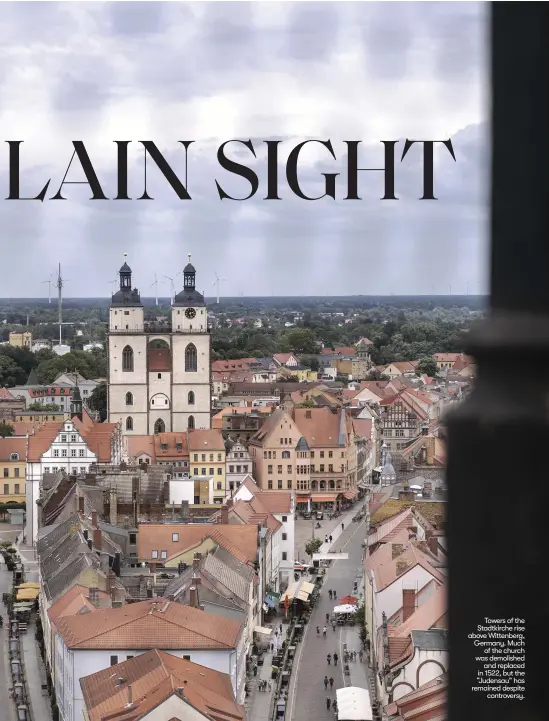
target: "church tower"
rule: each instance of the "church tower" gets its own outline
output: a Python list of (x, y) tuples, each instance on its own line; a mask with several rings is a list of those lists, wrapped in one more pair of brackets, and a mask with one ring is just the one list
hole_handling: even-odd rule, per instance
[(139, 292), (131, 285), (131, 270), (125, 262), (120, 271), (120, 290), (113, 295), (109, 315), (109, 394), (108, 409), (109, 423), (121, 422), (123, 433), (129, 435), (149, 435), (166, 432), (210, 427), (211, 388), (210, 383), (210, 341), (204, 297), (196, 290), (196, 272), (190, 261), (183, 271), (184, 289), (175, 297), (169, 323), (146, 322)]

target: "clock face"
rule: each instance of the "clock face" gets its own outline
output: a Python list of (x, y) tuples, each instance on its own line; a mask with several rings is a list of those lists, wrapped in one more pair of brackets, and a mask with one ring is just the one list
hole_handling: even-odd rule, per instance
[(185, 312), (185, 316), (189, 319), (193, 319), (196, 315), (196, 310), (193, 308), (188, 308)]

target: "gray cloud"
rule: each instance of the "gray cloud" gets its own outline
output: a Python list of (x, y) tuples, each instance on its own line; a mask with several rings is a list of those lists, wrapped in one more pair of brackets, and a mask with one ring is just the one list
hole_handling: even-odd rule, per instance
[[(176, 140), (194, 139), (189, 164), (191, 201), (179, 201), (159, 172), (150, 167), (149, 186), (155, 201), (90, 202), (87, 187), (67, 186), (67, 201), (1, 202), (2, 228), (0, 260), (11, 272), (3, 275), (0, 296), (26, 296), (46, 292), (40, 284), (61, 260), (73, 295), (105, 295), (126, 251), (133, 267), (135, 284), (147, 295), (155, 276), (175, 276), (192, 251), (200, 288), (211, 294), (214, 270), (226, 279), (221, 290), (227, 295), (433, 293), (476, 291), (485, 280), (486, 262), (488, 135), (485, 121), (484, 8), (473, 3), (184, 3), (46, 3), (0, 4), (0, 115), (5, 139), (24, 139), (22, 190), (35, 194), (51, 176), (51, 196), (59, 186), (72, 153), (71, 139), (85, 139), (107, 196), (116, 192), (114, 139), (154, 139), (182, 178), (185, 160)], [(382, 173), (360, 173), (361, 202), (324, 199), (310, 203), (293, 197), (284, 180), (284, 162), (291, 147), (308, 138), (332, 139), (337, 157), (305, 151), (300, 173), (304, 193), (323, 194), (322, 172), (338, 172), (338, 198), (344, 195), (346, 183), (343, 139), (364, 140), (360, 161), (375, 168), (382, 161), (381, 140), (407, 137), (453, 138), (457, 163), (439, 149), (435, 179), (437, 202), (422, 201), (421, 150), (415, 147), (397, 168), (397, 202), (382, 202)], [(256, 198), (242, 203), (218, 200), (215, 179), (231, 194), (247, 194), (250, 185), (220, 169), (215, 158), (218, 144), (230, 138), (253, 139), (259, 157), (256, 161), (245, 149), (232, 148), (231, 157), (255, 168), (262, 184)], [(261, 139), (282, 139), (279, 172), (282, 201), (265, 201), (265, 153)], [(134, 151), (132, 157), (130, 184), (133, 198), (143, 193), (142, 153)], [(7, 197), (6, 150), (0, 168), (1, 198)], [(69, 179), (82, 179), (76, 162)]]

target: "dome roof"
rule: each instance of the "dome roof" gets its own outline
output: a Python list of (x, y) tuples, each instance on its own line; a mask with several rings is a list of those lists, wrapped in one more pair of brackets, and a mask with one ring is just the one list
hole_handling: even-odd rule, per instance
[(184, 273), (196, 273), (196, 271), (193, 265), (189, 262), (185, 267), (184, 269)]
[(120, 269), (119, 273), (131, 273), (131, 269), (125, 261), (124, 263)]

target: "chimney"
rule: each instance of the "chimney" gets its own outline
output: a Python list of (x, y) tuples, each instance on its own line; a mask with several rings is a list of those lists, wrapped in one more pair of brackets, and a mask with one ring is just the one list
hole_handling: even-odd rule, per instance
[(83, 496), (79, 496), (78, 499), (78, 511), (80, 514), (84, 514), (84, 498)]
[(96, 510), (92, 510), (91, 517), (91, 524), (93, 528), (97, 528), (97, 523), (98, 517), (97, 512)]
[(197, 591), (196, 587), (192, 586), (189, 590), (189, 605), (194, 608), (198, 608), (198, 598)]
[(83, 531), (83, 536), (86, 541), (88, 541), (89, 535), (88, 531), (89, 530), (85, 529)]
[(115, 588), (115, 578), (116, 578), (115, 574), (111, 571), (110, 570), (107, 574), (106, 583), (106, 589), (107, 593), (111, 594), (111, 598), (112, 597), (114, 588)]
[(193, 574), (193, 576), (191, 580), (191, 583), (193, 586), (197, 586), (201, 585), (201, 578)]
[(433, 536), (431, 536), (427, 541), (429, 549), (433, 555), (438, 556), (438, 541), (437, 537)]
[(100, 529), (94, 528), (93, 533), (93, 545), (96, 551), (97, 550), (101, 550), (102, 546), (102, 533)]
[(435, 445), (435, 438), (431, 436), (426, 437), (426, 445), (427, 451), (426, 460), (426, 464), (430, 466), (434, 465)]
[(199, 566), (201, 561), (201, 554), (197, 552), (194, 553), (193, 562), (193, 569), (198, 569)]
[(402, 623), (406, 622), (407, 619), (413, 614), (416, 609), (416, 593), (414, 588), (410, 589), (402, 588), (403, 596), (402, 606), (403, 610)]
[(408, 565), (408, 561), (404, 560), (400, 560), (398, 561), (397, 562), (396, 569), (397, 577), (401, 575), (407, 569)]
[(130, 683), (127, 688), (128, 694), (128, 706), (131, 706), (133, 702), (132, 699), (132, 687)]
[(392, 548), (392, 560), (393, 560), (402, 554), (404, 550), (404, 545), (402, 544), (397, 544), (393, 543), (391, 544)]
[(100, 606), (99, 605), (99, 589), (96, 587), (91, 587), (89, 590), (88, 596), (90, 603), (96, 607)]
[(89, 537), (87, 541), (89, 550), (92, 551), (93, 549), (93, 545), (92, 538), (91, 540)]
[(223, 506), (221, 510), (221, 524), (228, 525), (229, 523), (229, 509), (227, 506)]

